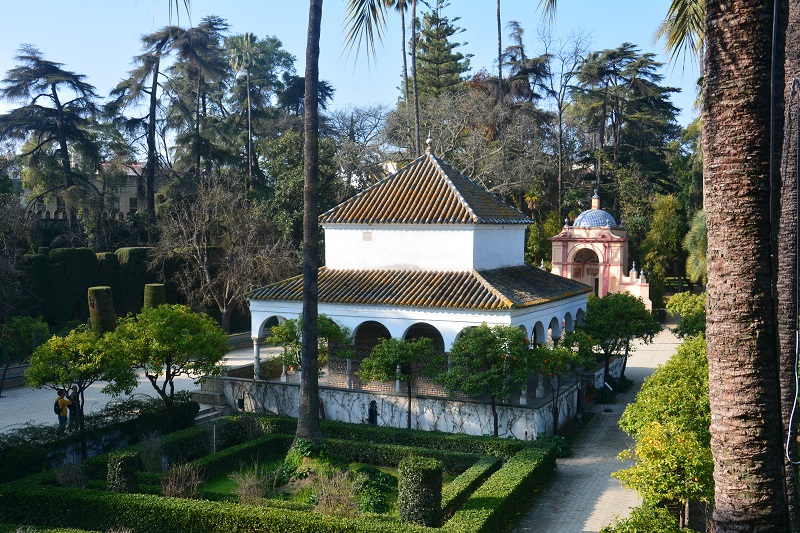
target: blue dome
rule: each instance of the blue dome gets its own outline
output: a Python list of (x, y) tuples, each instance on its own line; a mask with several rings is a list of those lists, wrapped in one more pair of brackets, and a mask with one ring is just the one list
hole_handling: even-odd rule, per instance
[(574, 227), (582, 227), (586, 228), (599, 227), (607, 227), (616, 228), (618, 225), (612, 215), (601, 209), (591, 209), (581, 213), (575, 220), (573, 224)]

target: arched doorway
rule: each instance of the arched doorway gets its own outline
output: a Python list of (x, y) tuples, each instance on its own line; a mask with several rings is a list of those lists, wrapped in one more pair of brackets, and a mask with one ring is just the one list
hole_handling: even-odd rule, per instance
[(599, 278), (599, 260), (595, 251), (589, 248), (581, 248), (574, 255), (571, 268), (571, 278), (586, 284), (593, 288), (596, 295), (600, 295)]

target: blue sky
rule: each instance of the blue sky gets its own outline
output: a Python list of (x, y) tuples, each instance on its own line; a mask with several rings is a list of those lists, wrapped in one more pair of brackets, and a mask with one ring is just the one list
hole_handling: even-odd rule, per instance
[[(140, 52), (140, 36), (168, 24), (168, 0), (40, 0), (24, 2), (8, 2), (3, 7), (3, 26), (0, 32), (0, 74), (14, 66), (13, 55), (21, 43), (37, 45), (47, 59), (64, 63), (66, 68), (84, 74), (103, 97), (129, 71), (131, 58)], [(668, 65), (660, 43), (653, 44), (653, 34), (666, 13), (671, 0), (560, 0), (552, 32), (565, 38), (570, 32), (581, 30), (591, 33), (593, 50), (616, 47), (626, 41), (636, 44), (643, 51), (656, 53), (665, 65), (662, 70), (666, 85), (681, 88), (683, 93), (673, 96), (673, 103), (682, 110), (679, 121), (684, 126), (694, 118), (695, 82), (698, 76), (697, 69), (689, 64)], [(320, 76), (335, 86), (334, 107), (380, 103), (392, 104), (398, 96), (402, 69), (399, 18), (393, 11), (387, 15), (388, 28), (373, 60), (364, 50), (355, 61), (355, 53), (345, 53), (343, 25), (345, 0), (327, 0), (324, 5)], [(296, 56), (298, 73), (302, 74), (304, 67), (308, 4), (305, 0), (192, 0), (191, 22), (197, 24), (204, 15), (215, 14), (230, 22), (232, 33), (252, 32), (261, 37), (273, 35), (282, 40), (285, 49)], [(473, 54), (471, 61), (473, 71), (482, 68), (496, 72), (496, 3), (491, 0), (453, 0), (444, 12), (449, 18), (462, 17), (456, 24), (465, 30), (456, 38), (467, 43), (460, 51)], [(502, 0), (503, 31), (509, 20), (519, 21), (526, 30), (526, 43), (531, 55), (541, 48), (537, 40), (537, 27), (542, 21), (537, 0)], [(11, 104), (0, 102), (0, 111), (6, 111)], [(180, 23), (187, 23), (186, 13), (182, 13)]]

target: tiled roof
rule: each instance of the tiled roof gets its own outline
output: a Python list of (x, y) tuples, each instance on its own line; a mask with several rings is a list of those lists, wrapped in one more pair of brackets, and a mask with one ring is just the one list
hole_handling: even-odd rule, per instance
[[(447, 272), (412, 270), (334, 270), (323, 267), (319, 269), (319, 302), (334, 303), (465, 309), (496, 310), (523, 308), (590, 292), (591, 288), (581, 283), (554, 275), (529, 265), (522, 265), (491, 270)], [(302, 276), (297, 276), (252, 291), (246, 297), (252, 300), (280, 300), (297, 301), (302, 300)]]
[(598, 208), (594, 208), (583, 212), (575, 219), (573, 226), (578, 227), (590, 228), (595, 227), (606, 227), (616, 228), (618, 225), (613, 216), (604, 210)]
[(371, 187), (322, 214), (320, 218), (321, 223), (390, 224), (529, 224), (533, 221), (516, 209), (493, 195), (483, 187), (469, 179), (451, 167), (429, 151)]

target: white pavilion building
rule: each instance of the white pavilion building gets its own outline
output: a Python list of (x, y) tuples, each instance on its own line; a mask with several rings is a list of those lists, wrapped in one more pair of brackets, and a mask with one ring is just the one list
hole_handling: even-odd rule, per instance
[[(562, 336), (562, 330), (571, 331), (583, 318), (591, 287), (524, 263), (525, 229), (534, 221), (461, 174), (431, 152), (430, 146), (426, 153), (373, 186), (324, 213), (320, 218), (325, 237), (325, 265), (319, 271), (319, 312), (353, 331), (356, 349), (356, 366), (382, 338), (431, 338), (439, 350), (448, 351), (462, 330), (481, 324), (515, 326), (524, 330), (533, 343), (542, 343)], [(269, 327), (288, 318), (296, 318), (302, 311), (302, 275), (253, 290), (249, 295), (256, 360), (260, 339), (269, 336)], [(329, 370), (329, 384), (352, 387), (353, 368), (336, 368), (332, 360)]]

